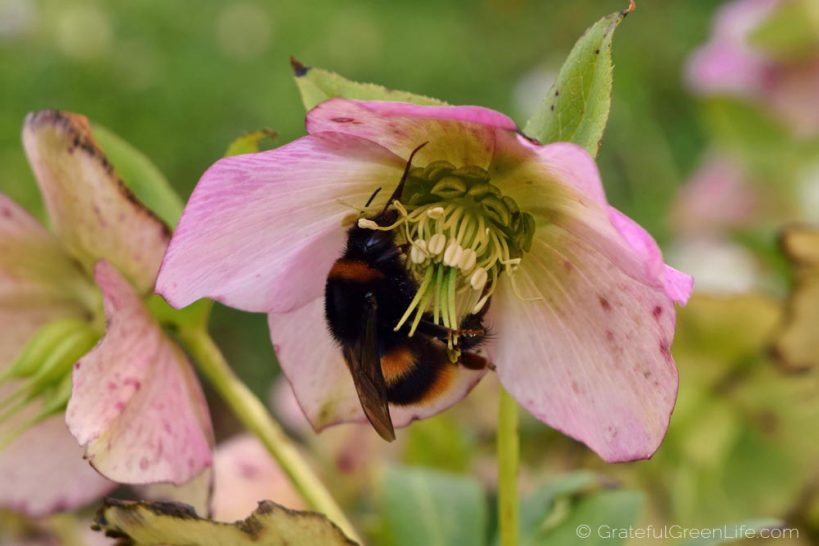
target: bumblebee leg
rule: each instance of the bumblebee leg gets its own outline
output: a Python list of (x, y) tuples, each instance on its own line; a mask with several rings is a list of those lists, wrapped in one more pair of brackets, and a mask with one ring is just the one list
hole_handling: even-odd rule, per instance
[(479, 370), (486, 369), (495, 370), (495, 366), (492, 364), (485, 358), (473, 352), (463, 352), (459, 361), (460, 365), (468, 369), (475, 370)]

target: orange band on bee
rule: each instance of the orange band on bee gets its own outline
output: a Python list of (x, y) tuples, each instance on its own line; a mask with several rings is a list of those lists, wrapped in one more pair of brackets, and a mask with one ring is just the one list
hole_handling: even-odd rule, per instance
[(349, 280), (364, 283), (383, 278), (383, 273), (371, 267), (367, 263), (360, 261), (348, 260), (340, 259), (334, 263), (328, 275), (329, 279)]
[(415, 368), (416, 362), (415, 356), (409, 348), (404, 346), (399, 346), (382, 356), (380, 362), (383, 375), (387, 384), (392, 384), (409, 373)]
[(455, 365), (450, 364), (446, 364), (437, 370), (435, 379), (431, 385), (425, 390), (414, 404), (418, 405), (422, 405), (430, 403), (445, 395), (449, 389), (456, 375), (459, 371)]

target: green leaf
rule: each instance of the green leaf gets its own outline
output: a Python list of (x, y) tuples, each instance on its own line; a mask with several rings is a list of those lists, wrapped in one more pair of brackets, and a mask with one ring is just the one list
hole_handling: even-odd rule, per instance
[(105, 127), (95, 124), (92, 129), (93, 138), (106, 155), (125, 184), (136, 196), (140, 201), (167, 224), (172, 227), (176, 225), (183, 209), (183, 203), (161, 171), (141, 152)]
[(355, 546), (356, 543), (347, 538), (338, 527), (321, 514), (291, 510), (269, 501), (261, 501), (257, 509), (245, 520), (230, 524), (200, 518), (189, 505), (170, 502), (138, 502), (107, 499), (97, 515), (95, 529), (117, 538), (123, 539), (122, 543), (137, 546), (281, 546), (301, 544), (315, 544), (325, 546)]
[[(537, 489), (521, 504), (521, 546), (539, 546), (543, 544), (578, 545), (599, 545), (622, 544), (623, 540), (614, 536), (605, 536), (610, 530), (628, 528), (637, 519), (643, 503), (643, 495), (638, 492), (611, 489), (611, 485), (602, 477), (589, 472), (579, 472), (563, 476)], [(579, 526), (588, 526), (588, 536), (581, 536), (586, 529)]]
[(792, 0), (788, 2), (783, 2), (755, 29), (749, 35), (749, 43), (769, 56), (785, 61), (805, 59), (815, 56), (819, 47), (819, 4), (814, 0)]
[(614, 31), (627, 14), (633, 10), (633, 4), (625, 10), (604, 17), (587, 30), (575, 45), (563, 65), (554, 84), (547, 94), (540, 108), (526, 124), (523, 132), (543, 143), (560, 142), (572, 142), (584, 147), (593, 157), (597, 154), (609, 114), (611, 98), (612, 78), (611, 47)]
[(614, 490), (605, 490), (580, 499), (572, 508), (567, 517), (557, 525), (544, 529), (522, 542), (522, 546), (538, 546), (544, 544), (559, 544), (565, 546), (607, 546), (623, 544), (627, 541), (617, 532), (626, 530), (635, 523), (643, 505), (643, 495), (637, 491)]
[(296, 81), (306, 110), (310, 110), (319, 103), (334, 97), (362, 100), (376, 100), (406, 102), (423, 105), (445, 105), (446, 103), (437, 99), (411, 93), (405, 91), (391, 90), (377, 84), (353, 82), (335, 73), (319, 68), (305, 66), (294, 58), (290, 58)]
[(259, 130), (251, 131), (244, 134), (233, 140), (228, 147), (224, 155), (226, 157), (243, 154), (254, 153), (259, 152), (261, 148), (261, 144), (266, 138), (274, 142), (278, 136), (276, 132), (270, 129), (261, 129)]
[(393, 537), (395, 546), (445, 546), (460, 545), (481, 546), (486, 543), (487, 507), (481, 485), (476, 479), (427, 469), (403, 467), (392, 467), (387, 470), (383, 485), (384, 516), (388, 534)]
[[(726, 525), (722, 527), (716, 527), (713, 531), (714, 537), (702, 537), (691, 539), (681, 543), (681, 546), (713, 546), (731, 543), (739, 540), (743, 540), (753, 538), (764, 530), (780, 528), (783, 526), (783, 522), (778, 519), (764, 519), (750, 520)], [(712, 528), (701, 530), (711, 534)]]

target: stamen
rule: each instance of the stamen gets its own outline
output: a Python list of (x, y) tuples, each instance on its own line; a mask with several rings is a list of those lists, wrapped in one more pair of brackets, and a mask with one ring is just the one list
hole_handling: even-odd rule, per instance
[(444, 253), (443, 262), (446, 266), (453, 267), (457, 267), (460, 262), (463, 252), (462, 248), (455, 239), (450, 239), (446, 249)]
[(428, 218), (436, 220), (442, 218), (444, 215), (444, 208), (439, 206), (438, 207), (434, 207), (426, 210), (426, 214)]
[(468, 248), (463, 251), (460, 261), (458, 265), (461, 270), (465, 273), (467, 273), (472, 270), (475, 266), (477, 261), (477, 254), (472, 248)]
[(445, 236), (441, 233), (435, 233), (429, 240), (428, 246), (428, 250), (431, 255), (436, 256), (440, 254), (444, 249), (447, 241)]
[(470, 284), (475, 291), (481, 291), (486, 284), (488, 278), (488, 274), (485, 268), (480, 267), (471, 275), (470, 280)]
[(425, 262), (428, 256), (426, 240), (419, 239), (414, 241), (412, 246), (410, 250), (410, 257), (411, 261), (415, 264), (421, 264)]
[(380, 227), (376, 222), (370, 219), (364, 218), (360, 218), (358, 221), (358, 227), (364, 229), (378, 230)]

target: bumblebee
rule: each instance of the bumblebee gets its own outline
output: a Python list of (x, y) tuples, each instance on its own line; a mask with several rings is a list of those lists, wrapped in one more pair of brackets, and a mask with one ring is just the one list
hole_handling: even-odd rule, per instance
[[(346, 247), (342, 257), (336, 261), (329, 272), (325, 288), (325, 316), (330, 333), (340, 347), (346, 364), (352, 376), (362, 408), (370, 423), (382, 438), (391, 442), (396, 438), (388, 404), (406, 406), (428, 403), (435, 398), (445, 395), (451, 374), (459, 367), (476, 370), (488, 367), (487, 360), (475, 352), (487, 338), (487, 331), (482, 322), (487, 304), (479, 314), (468, 315), (462, 322), (459, 330), (454, 331), (434, 323), (431, 316), (425, 315), (412, 336), (408, 324), (395, 328), (416, 294), (417, 286), (406, 266), (406, 248), (398, 245), (393, 231), (364, 228), (357, 223), (348, 232)], [(399, 200), (411, 166), (412, 158), (422, 145), (410, 156), (400, 182), (382, 211), (369, 219), (380, 227), (392, 225), (398, 219), (398, 212), (388, 208), (395, 200)], [(452, 338), (458, 339), (458, 352), (452, 352)]]

